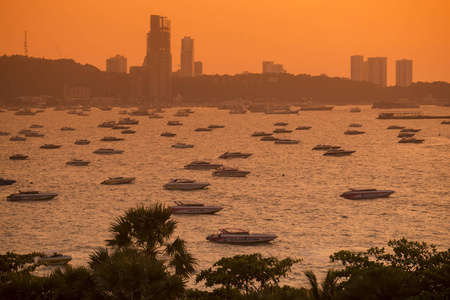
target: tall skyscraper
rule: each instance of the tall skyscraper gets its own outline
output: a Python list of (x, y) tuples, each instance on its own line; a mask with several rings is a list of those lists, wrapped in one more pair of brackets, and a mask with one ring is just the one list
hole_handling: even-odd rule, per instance
[(195, 76), (202, 76), (203, 74), (203, 65), (201, 61), (196, 61), (195, 64)]
[(413, 60), (403, 59), (401, 60), (397, 60), (396, 63), (396, 86), (404, 87), (408, 87), (411, 85), (412, 81), (412, 70)]
[(354, 55), (352, 56), (351, 57), (351, 80), (356, 81), (364, 81), (364, 59), (362, 55)]
[(106, 60), (106, 71), (109, 72), (120, 72), (127, 73), (127, 58), (126, 58), (122, 55), (117, 55), (114, 57), (112, 57)]
[(184, 37), (181, 42), (181, 66), (180, 73), (181, 77), (193, 77), (194, 75), (194, 40), (189, 37)]
[(161, 104), (166, 103), (171, 101), (172, 60), (171, 50), (170, 33), (171, 24), (167, 17), (156, 15), (151, 15), (150, 22), (150, 31), (147, 35), (147, 54), (143, 65), (148, 68), (149, 76), (149, 100), (156, 103)]
[(283, 66), (282, 64), (276, 64), (272, 61), (263, 61), (262, 64), (262, 69), (263, 67), (262, 73), (286, 73), (286, 71)]
[(368, 82), (370, 82), (380, 86), (385, 87), (387, 84), (387, 58), (385, 57), (368, 57), (367, 62)]

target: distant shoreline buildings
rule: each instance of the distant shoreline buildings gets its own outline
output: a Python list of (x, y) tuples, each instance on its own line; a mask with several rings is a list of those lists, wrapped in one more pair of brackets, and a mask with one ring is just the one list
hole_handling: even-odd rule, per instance
[(263, 61), (262, 64), (262, 72), (263, 74), (268, 73), (276, 73), (274, 74), (286, 73), (286, 71), (283, 66), (282, 64), (275, 64), (274, 61)]
[(127, 73), (127, 58), (126, 58), (122, 55), (117, 55), (115, 56), (110, 58), (106, 60), (106, 72), (112, 72)]
[[(364, 81), (372, 83), (379, 86), (386, 87), (387, 85), (387, 57), (368, 57), (366, 61), (362, 55), (354, 55), (350, 57), (350, 79), (354, 81)], [(412, 60), (403, 59), (396, 61), (396, 86), (407, 87), (411, 85), (412, 81)]]

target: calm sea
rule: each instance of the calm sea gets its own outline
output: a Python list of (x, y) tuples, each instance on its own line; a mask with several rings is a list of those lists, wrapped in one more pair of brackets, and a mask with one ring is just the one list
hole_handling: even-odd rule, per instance
[[(198, 270), (207, 268), (222, 257), (239, 254), (259, 252), (266, 256), (302, 258), (303, 262), (295, 266), (286, 283), (295, 286), (304, 284), (303, 270), (312, 269), (319, 274), (336, 265), (329, 262), (328, 256), (339, 250), (363, 250), (375, 246), (385, 246), (389, 239), (405, 238), (436, 244), (441, 251), (450, 247), (450, 125), (440, 124), (442, 120), (377, 120), (378, 113), (385, 112), (361, 105), (362, 113), (350, 113), (350, 106), (340, 106), (331, 111), (307, 111), (294, 115), (270, 115), (255, 113), (237, 115), (211, 108), (194, 108), (195, 113), (187, 117), (174, 117), (177, 108), (167, 109), (162, 119), (137, 118), (140, 125), (131, 125), (136, 134), (121, 134), (119, 130), (96, 127), (100, 122), (120, 119), (119, 108), (104, 112), (93, 107), (86, 117), (49, 109), (35, 116), (16, 116), (11, 111), (0, 113), (0, 131), (12, 132), (9, 136), (0, 136), (0, 177), (18, 180), (13, 186), (0, 186), (0, 253), (11, 251), (22, 253), (56, 249), (73, 256), (72, 265), (84, 265), (95, 248), (105, 245), (104, 240), (110, 237), (109, 228), (111, 222), (128, 208), (160, 202), (170, 206), (176, 200), (192, 200), (225, 207), (217, 215), (173, 216), (179, 222), (176, 234), (187, 241), (188, 248), (199, 261)], [(270, 244), (251, 246), (224, 245), (208, 242), (205, 237), (224, 227), (244, 228), (256, 233), (273, 233), (280, 236)], [(212, 178), (211, 171), (185, 170), (182, 166), (199, 159), (251, 171), (247, 178)], [(249, 136), (256, 131), (272, 132), (275, 122), (288, 122), (287, 130), (303, 125), (313, 126), (308, 130), (276, 135), (280, 137), (301, 140), (297, 145), (279, 145)], [(367, 187), (396, 190), (392, 196), (375, 200), (353, 201), (338, 197), (350, 187)], [(60, 194), (54, 200), (39, 202), (8, 202), (5, 197), (23, 187)], [(198, 191), (168, 191), (161, 187), (172, 178), (184, 178), (210, 182), (210, 188)], [(398, 144), (398, 130), (386, 130), (392, 124), (422, 129), (415, 137), (426, 139), (423, 144)], [(333, 144), (356, 152), (348, 157), (324, 157), (322, 151), (310, 150), (318, 144)], [(45, 127), (36, 130), (45, 134), (43, 138), (29, 138), (23, 142), (10, 142), (9, 137), (32, 124), (39, 124)], [(137, 176), (134, 184), (105, 186), (99, 183), (111, 176)], [(224, 160), (217, 158), (226, 151), (254, 153), (249, 159)], [(450, 108), (429, 106), (419, 109), (428, 115), (450, 115)], [(351, 122), (362, 124), (363, 135), (343, 135)], [(92, 152), (100, 147), (124, 150), (122, 155), (97, 155)], [(71, 158), (90, 160), (91, 164), (85, 167), (65, 166)], [(206, 127), (211, 124), (226, 125), (210, 132), (195, 132), (196, 127)], [(16, 153), (30, 155), (26, 161), (9, 161), (8, 156)], [(103, 136), (124, 137), (124, 142), (101, 142)], [(195, 144), (193, 149), (170, 148), (176, 142)], [(62, 144), (61, 149), (39, 149), (43, 143)], [(91, 139), (90, 145), (74, 145), (76, 139)], [(160, 137), (164, 130), (178, 134), (174, 138)], [(168, 120), (180, 120), (183, 126), (167, 126)], [(75, 131), (60, 131), (63, 126), (74, 127)]]

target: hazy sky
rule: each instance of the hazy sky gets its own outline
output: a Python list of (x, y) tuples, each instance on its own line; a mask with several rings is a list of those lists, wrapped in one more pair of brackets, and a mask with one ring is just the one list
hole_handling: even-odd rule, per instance
[(195, 41), (195, 60), (203, 61), (205, 74), (234, 74), (246, 71), (261, 73), (263, 60), (269, 60), (283, 64), (289, 73), (318, 75), (324, 73), (330, 76), (350, 77), (350, 56), (357, 54), (367, 57), (384, 56), (388, 58), (388, 84), (395, 84), (395, 59), (413, 59), (413, 81), (450, 81), (450, 0), (251, 0), (92, 0), (0, 0), (0, 55), (24, 54), (24, 30), (28, 35), (28, 51), (30, 56), (54, 59), (61, 58), (71, 58), (80, 63), (89, 63), (105, 71), (105, 59), (120, 53), (128, 58), (128, 66), (142, 65), (145, 54), (146, 35), (149, 30), (150, 14), (167, 16), (172, 23), (172, 50), (174, 71), (180, 62), (181, 39), (185, 36), (191, 36)]

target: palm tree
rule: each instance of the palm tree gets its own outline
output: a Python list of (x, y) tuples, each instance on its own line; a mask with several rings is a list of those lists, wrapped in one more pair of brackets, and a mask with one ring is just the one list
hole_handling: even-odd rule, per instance
[(332, 300), (336, 292), (337, 282), (337, 277), (333, 269), (329, 269), (326, 276), (320, 285), (318, 284), (317, 279), (313, 271), (310, 270), (304, 271), (304, 273), (308, 280), (310, 284), (311, 290), (310, 299), (317, 300)]
[(148, 207), (140, 206), (128, 209), (123, 216), (116, 218), (110, 229), (114, 236), (112, 240), (107, 240), (107, 244), (116, 249), (136, 249), (150, 257), (168, 261), (168, 267), (174, 270), (175, 275), (186, 278), (195, 273), (196, 260), (187, 250), (185, 241), (177, 237), (171, 244), (169, 241), (175, 230), (178, 222), (170, 219), (172, 213), (170, 208), (167, 208), (160, 204), (155, 204)]

